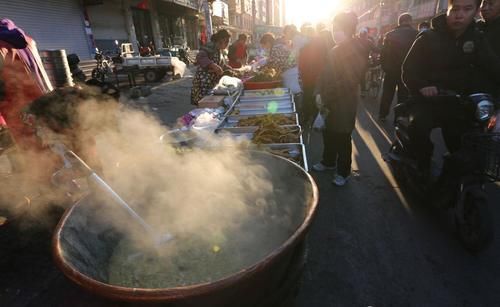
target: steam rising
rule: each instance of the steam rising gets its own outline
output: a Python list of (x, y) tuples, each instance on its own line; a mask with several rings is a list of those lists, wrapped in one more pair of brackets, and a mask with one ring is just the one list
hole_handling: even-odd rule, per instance
[[(242, 240), (258, 236), (288, 237), (299, 224), (291, 208), (276, 206), (275, 194), (286, 195), (297, 204), (296, 195), (287, 192), (284, 187), (277, 187), (272, 184), (270, 170), (252, 160), (248, 152), (240, 148), (230, 140), (214, 136), (205, 136), (217, 149), (197, 149), (181, 154), (167, 142), (159, 143), (159, 137), (169, 131), (154, 118), (142, 112), (126, 108), (114, 102), (89, 99), (76, 108), (77, 128), (63, 135), (45, 131), (42, 137), (46, 143), (63, 142), (87, 160), (98, 157), (99, 172), (112, 188), (138, 212), (160, 234), (167, 232), (179, 238), (194, 235), (214, 245), (223, 233), (238, 232)], [(117, 207), (105, 218), (122, 230), (131, 230), (130, 236), (137, 242), (145, 241), (146, 233), (140, 228), (133, 226), (134, 220), (124, 218), (124, 210), (114, 203), (109, 202), (103, 205)], [(48, 151), (43, 154), (37, 154), (36, 159), (27, 159), (32, 153), (25, 153), (25, 161), (35, 161), (28, 167), (36, 173), (48, 172), (51, 162), (58, 162), (58, 158)], [(245, 221), (249, 215), (267, 216), (275, 225), (282, 226), (283, 233), (267, 233), (256, 224), (251, 230)], [(46, 189), (43, 203), (67, 203), (64, 193), (50, 193)], [(11, 187), (32, 185), (24, 176), (18, 182), (10, 181)], [(301, 197), (306, 193), (299, 191)], [(4, 197), (5, 188), (1, 188)]]

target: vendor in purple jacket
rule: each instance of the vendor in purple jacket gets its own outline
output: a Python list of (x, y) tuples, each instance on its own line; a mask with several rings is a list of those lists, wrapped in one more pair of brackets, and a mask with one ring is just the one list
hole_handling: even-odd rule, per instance
[(23, 30), (19, 28), (9, 19), (0, 19), (0, 79), (2, 83), (3, 92), (0, 101), (0, 114), (3, 118), (2, 124), (9, 126), (11, 132), (19, 147), (24, 148), (32, 148), (33, 142), (32, 131), (25, 126), (22, 120), (22, 114), (23, 110), (29, 103), (43, 94), (52, 90), (52, 87), (45, 71), (40, 57), (37, 50), (35, 41), (27, 35)]
[(193, 79), (193, 85), (191, 93), (191, 104), (197, 105), (199, 101), (205, 96), (209, 95), (211, 90), (215, 87), (222, 76), (225, 69), (228, 68), (226, 64), (224, 51), (229, 45), (230, 34), (227, 30), (223, 29), (211, 36), (211, 42), (201, 48), (197, 56), (196, 63), (199, 66)]

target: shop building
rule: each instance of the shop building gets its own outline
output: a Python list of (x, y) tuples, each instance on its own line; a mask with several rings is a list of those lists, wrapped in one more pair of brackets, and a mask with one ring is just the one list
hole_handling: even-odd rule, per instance
[(136, 51), (142, 46), (153, 46), (157, 49), (164, 48), (176, 44), (184, 43), (191, 48), (198, 48), (199, 24), (199, 0), (103, 0), (91, 2), (86, 8), (90, 21), (95, 43), (99, 49), (113, 51), (122, 42), (126, 41), (132, 43)]
[(282, 26), (283, 20), (281, 11), (282, 11), (281, 7), (283, 3), (283, 0), (228, 0), (229, 12), (229, 16), (230, 24), (229, 29), (236, 38), (239, 33), (244, 33), (250, 36), (255, 35), (255, 26), (267, 25), (272, 26)]
[(397, 1), (393, 0), (383, 1), (374, 0), (364, 1), (359, 0), (354, 6), (355, 10), (359, 17), (358, 28), (365, 27), (370, 29), (374, 36), (377, 36), (379, 32), (383, 34), (391, 30), (397, 26), (397, 21), (400, 14), (407, 12), (411, 14), (413, 18), (413, 21), (415, 28), (420, 22), (432, 19), (441, 10), (440, 8), (446, 5), (446, 0), (441, 0), (437, 2), (434, 0), (403, 0)]
[(65, 49), (67, 54), (74, 53), (78, 54), (82, 59), (87, 59), (91, 58), (93, 50), (92, 33), (85, 16), (84, 7), (82, 1), (78, 0), (46, 0), (42, 1), (38, 0), (2, 0), (0, 3), (0, 18), (9, 18), (35, 40), (39, 50)]

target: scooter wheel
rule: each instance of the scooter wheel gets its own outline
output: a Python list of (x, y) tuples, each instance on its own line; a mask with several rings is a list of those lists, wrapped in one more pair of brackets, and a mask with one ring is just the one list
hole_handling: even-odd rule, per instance
[(492, 218), (489, 210), (487, 196), (485, 192), (478, 187), (467, 192), (464, 199), (463, 210), (457, 213), (456, 219), (459, 237), (462, 243), (466, 249), (472, 252), (478, 252), (484, 249), (492, 242), (493, 236), (493, 227)]

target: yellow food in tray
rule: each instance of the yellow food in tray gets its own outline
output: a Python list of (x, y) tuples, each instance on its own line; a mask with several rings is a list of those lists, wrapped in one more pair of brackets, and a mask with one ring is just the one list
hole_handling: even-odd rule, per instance
[(280, 114), (268, 114), (270, 115), (265, 115), (250, 117), (239, 120), (238, 126), (242, 127), (253, 126), (260, 126), (273, 123), (279, 125), (295, 125), (297, 124), (294, 118), (290, 117)]
[(256, 144), (261, 144), (284, 143), (300, 143), (300, 127), (287, 127), (281, 126), (275, 123), (271, 122), (272, 123), (266, 123), (259, 127), (259, 128), (254, 134), (252, 138), (252, 142)]
[(258, 72), (257, 73), (251, 80), (253, 82), (263, 82), (276, 81), (280, 80), (280, 76), (278, 72), (275, 69), (271, 68), (264, 68), (264, 69)]

